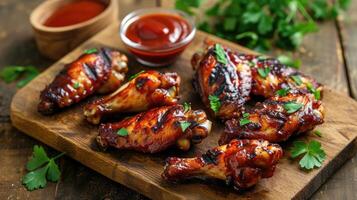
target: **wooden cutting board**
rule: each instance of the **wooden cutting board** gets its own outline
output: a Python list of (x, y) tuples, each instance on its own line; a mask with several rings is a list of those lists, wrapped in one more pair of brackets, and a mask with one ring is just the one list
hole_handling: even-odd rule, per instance
[[(203, 143), (196, 146), (188, 152), (184, 153), (172, 149), (160, 154), (150, 155), (127, 151), (110, 150), (106, 152), (98, 152), (94, 139), (97, 134), (97, 127), (89, 124), (85, 121), (82, 112), (83, 103), (72, 107), (52, 116), (42, 116), (37, 111), (39, 93), (55, 76), (63, 67), (65, 63), (69, 63), (80, 55), (84, 49), (106, 46), (117, 48), (122, 51), (126, 51), (119, 37), (117, 25), (113, 25), (92, 38), (50, 67), (25, 87), (19, 90), (12, 100), (11, 109), (11, 119), (14, 126), (27, 134), (60, 151), (66, 152), (67, 155), (111, 179), (129, 187), (153, 199), (212, 199), (216, 200), (241, 198), (246, 199), (304, 199), (309, 197), (335, 170), (339, 168), (344, 161), (354, 154), (356, 147), (357, 125), (357, 103), (345, 95), (326, 89), (324, 93), (323, 101), (326, 107), (326, 123), (316, 128), (322, 132), (322, 138), (308, 133), (298, 138), (293, 138), (282, 146), (285, 150), (289, 148), (291, 141), (296, 139), (309, 140), (313, 139), (320, 141), (327, 154), (327, 158), (322, 167), (308, 172), (303, 171), (298, 168), (298, 162), (289, 159), (288, 151), (285, 152), (284, 158), (280, 161), (272, 178), (264, 179), (254, 188), (244, 193), (238, 193), (230, 187), (226, 187), (223, 182), (213, 181), (206, 182), (199, 180), (192, 180), (177, 184), (168, 183), (162, 180), (160, 176), (162, 172), (165, 158), (170, 155), (191, 156), (199, 154), (216, 145), (223, 127), (219, 122), (214, 122), (211, 134)], [(194, 108), (202, 108), (202, 104), (198, 96), (193, 90), (191, 84), (193, 73), (190, 63), (192, 54), (201, 49), (206, 38), (220, 42), (227, 46), (240, 52), (253, 53), (247, 49), (205, 33), (198, 32), (193, 42), (174, 64), (170, 67), (158, 69), (162, 71), (175, 71), (181, 76), (182, 80), (181, 88), (182, 102), (192, 102)], [(143, 69), (130, 55), (129, 76)]]

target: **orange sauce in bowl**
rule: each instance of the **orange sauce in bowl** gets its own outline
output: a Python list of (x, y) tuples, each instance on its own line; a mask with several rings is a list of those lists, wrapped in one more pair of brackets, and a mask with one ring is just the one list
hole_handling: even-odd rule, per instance
[(51, 14), (46, 20), (43, 24), (46, 26), (51, 27), (59, 27), (68, 26), (80, 23), (88, 20), (92, 18), (93, 18), (101, 13), (105, 10), (106, 6), (104, 3), (98, 0), (77, 0), (72, 2), (71, 2), (60, 7)]

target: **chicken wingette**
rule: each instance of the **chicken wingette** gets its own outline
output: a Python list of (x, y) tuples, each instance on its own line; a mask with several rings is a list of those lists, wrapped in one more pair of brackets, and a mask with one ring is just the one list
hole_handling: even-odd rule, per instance
[(119, 149), (127, 149), (147, 153), (156, 153), (164, 150), (172, 146), (176, 146), (183, 151), (187, 151), (190, 147), (191, 143), (198, 143), (208, 136), (211, 129), (211, 123), (208, 119), (204, 111), (200, 110), (193, 110), (178, 104), (177, 105), (154, 108), (150, 110), (125, 119), (116, 123), (112, 123), (102, 124), (99, 129), (99, 134), (97, 137), (97, 141), (100, 147), (104, 148), (109, 147), (113, 147)]
[(102, 117), (124, 112), (136, 112), (145, 111), (151, 108), (160, 106), (177, 104), (180, 82), (180, 77), (175, 73), (163, 73), (155, 71), (148, 71), (146, 72), (138, 73), (135, 78), (134, 78), (122, 86), (113, 93), (107, 96), (86, 105), (84, 109), (84, 114), (89, 122), (96, 124), (100, 122)]
[(232, 140), (227, 144), (213, 148), (201, 156), (190, 158), (186, 158), (168, 157), (162, 176), (165, 180), (177, 182), (182, 179), (197, 177), (213, 178), (223, 180), (228, 185), (233, 185), (236, 190), (243, 190), (251, 187), (258, 183), (261, 178), (268, 178), (273, 175), (276, 165), (283, 154), (283, 152), (280, 146), (276, 144), (272, 144), (264, 140)]
[(40, 101), (38, 105), (38, 111), (42, 114), (49, 115), (65, 107), (67, 107), (84, 99), (94, 93), (108, 93), (117, 89), (124, 79), (125, 74), (128, 70), (127, 64), (128, 60), (126, 56), (118, 51), (105, 48), (93, 49), (89, 52), (82, 55), (77, 59), (71, 63), (64, 66), (64, 67), (55, 78), (40, 94)]

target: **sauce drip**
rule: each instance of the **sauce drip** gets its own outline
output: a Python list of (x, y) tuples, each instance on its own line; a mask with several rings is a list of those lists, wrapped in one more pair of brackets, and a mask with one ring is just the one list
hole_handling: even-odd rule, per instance
[(140, 44), (140, 45), (149, 47), (153, 49), (164, 49), (169, 47), (173, 44), (178, 43), (188, 36), (191, 31), (191, 28), (187, 21), (180, 16), (171, 14), (160, 13), (158, 14), (150, 14), (139, 17), (136, 21), (132, 22), (127, 29), (125, 35), (133, 42)]
[(78, 0), (67, 4), (60, 7), (50, 15), (50, 16), (44, 23), (45, 26), (52, 27), (60, 27), (72, 25), (80, 23), (88, 20), (98, 15), (105, 10), (106, 6), (106, 5), (102, 3), (98, 0)]

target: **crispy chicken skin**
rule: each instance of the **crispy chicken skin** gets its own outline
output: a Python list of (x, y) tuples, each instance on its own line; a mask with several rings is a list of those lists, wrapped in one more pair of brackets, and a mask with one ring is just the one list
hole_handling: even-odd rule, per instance
[[(245, 102), (249, 99), (249, 95), (251, 88), (251, 76), (250, 69), (248, 65), (239, 61), (238, 57), (234, 53), (228, 49), (225, 49), (228, 62), (226, 65), (217, 61), (216, 54), (214, 50), (214, 46), (210, 46), (207, 50), (205, 54), (196, 53), (192, 58), (191, 63), (195, 71), (193, 83), (195, 90), (199, 93), (204, 104), (217, 117), (223, 119), (231, 119), (229, 118), (240, 116)], [(218, 112), (214, 113), (210, 106), (209, 96), (216, 96), (219, 98), (221, 106)]]
[[(204, 111), (200, 110), (192, 110), (190, 109), (186, 111), (182, 105), (177, 104), (177, 105), (154, 108), (150, 110), (125, 119), (117, 123), (102, 124), (99, 129), (99, 134), (97, 137), (97, 141), (100, 147), (105, 148), (109, 146), (119, 149), (127, 149), (147, 153), (154, 153), (162, 151), (175, 144), (180, 149), (186, 151), (190, 148), (190, 143), (200, 143), (205, 138), (206, 138), (211, 129), (211, 123), (208, 119)], [(189, 125), (186, 129), (182, 129), (182, 123), (187, 123), (188, 121)], [(127, 132), (127, 135), (119, 135), (120, 130)]]
[(76, 60), (71, 63), (64, 66), (64, 68), (55, 78), (40, 94), (40, 102), (38, 106), (38, 111), (43, 114), (47, 115), (52, 114), (62, 108), (67, 107), (82, 100), (96, 92), (101, 93), (106, 93), (111, 92), (118, 88), (122, 82), (128, 69), (127, 66), (127, 57), (118, 51), (105, 48), (97, 49), (96, 52), (82, 55)]
[[(270, 142), (281, 142), (287, 140), (292, 135), (296, 135), (300, 133), (308, 131), (312, 129), (317, 125), (323, 123), (324, 115), (324, 108), (321, 103), (321, 101), (316, 100), (313, 95), (307, 92), (302, 92), (298, 90), (290, 91), (285, 97), (274, 96), (261, 103), (259, 103), (249, 112), (249, 118), (250, 123), (244, 125), (240, 125), (241, 118), (228, 120), (225, 125), (225, 129), (219, 141), (219, 144), (224, 144), (235, 138), (258, 139), (264, 139)], [(300, 109), (292, 113), (288, 113), (284, 107), (285, 103), (294, 102), (303, 105)]]
[(282, 148), (276, 144), (271, 144), (267, 141), (263, 140), (236, 140), (236, 139), (225, 145), (224, 145), (213, 148), (201, 156), (192, 158), (186, 158), (168, 157), (162, 176), (165, 180), (172, 181), (193, 177), (206, 177), (224, 180), (227, 185), (233, 185), (236, 190), (243, 190), (252, 187), (262, 178), (268, 178), (273, 175), (276, 165), (283, 154)]
[(86, 105), (84, 109), (84, 114), (89, 122), (94, 124), (98, 124), (103, 116), (123, 112), (137, 112), (144, 111), (150, 108), (167, 105), (173, 105), (177, 103), (180, 83), (180, 77), (175, 73), (163, 73), (155, 71), (148, 71), (138, 74), (138, 76), (119, 88), (114, 93)]

